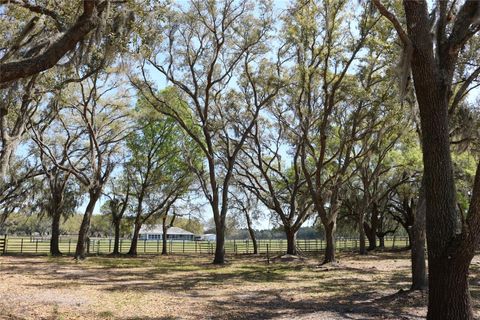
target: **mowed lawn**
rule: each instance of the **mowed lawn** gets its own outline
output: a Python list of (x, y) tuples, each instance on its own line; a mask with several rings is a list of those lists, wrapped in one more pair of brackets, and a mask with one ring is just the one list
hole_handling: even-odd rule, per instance
[[(81, 262), (74, 262), (71, 257), (54, 258), (44, 257), (0, 256), (0, 319), (269, 319), (420, 319), (426, 315), (426, 294), (398, 291), (408, 289), (410, 267), (407, 252), (397, 253), (382, 252), (361, 257), (351, 254), (341, 253), (339, 267), (318, 267), (319, 257), (309, 257), (305, 260), (285, 261), (277, 258), (268, 264), (264, 256), (232, 256), (226, 266), (215, 266), (210, 263), (212, 257), (208, 255), (187, 256), (179, 255), (165, 257), (157, 256), (143, 256), (133, 258), (91, 257)], [(480, 316), (480, 257), (475, 257), (471, 269), (471, 287), (477, 316)]]

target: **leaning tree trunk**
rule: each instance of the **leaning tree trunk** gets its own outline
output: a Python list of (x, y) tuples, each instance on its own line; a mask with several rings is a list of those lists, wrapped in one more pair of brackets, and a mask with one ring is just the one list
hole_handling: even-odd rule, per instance
[(120, 219), (116, 219), (115, 221), (114, 219), (114, 243), (112, 255), (119, 255), (120, 253), (120, 246), (119, 248), (120, 240), (120, 229), (121, 221)]
[(60, 226), (61, 214), (60, 210), (54, 210), (56, 211), (51, 214), (52, 218), (51, 232), (50, 249), (50, 254), (53, 256), (59, 256), (62, 254), (59, 248)]
[(328, 224), (324, 224), (325, 233), (326, 245), (324, 260), (323, 260), (322, 264), (332, 263), (336, 263), (336, 258), (335, 253), (336, 249), (335, 244), (335, 240), (336, 222), (329, 222)]
[(285, 228), (286, 235), (287, 241), (287, 250), (286, 254), (295, 255), (297, 254), (296, 239), (297, 231), (292, 229), (293, 228)]
[(78, 260), (80, 259), (84, 259), (86, 255), (86, 249), (88, 233), (90, 226), (91, 219), (96, 203), (101, 195), (101, 190), (97, 190), (89, 192), (89, 201), (86, 208), (82, 222), (80, 228), (77, 242), (75, 254), (74, 258)]
[(140, 229), (142, 224), (138, 221), (135, 222), (133, 237), (132, 235), (132, 238), (130, 248), (127, 254), (131, 256), (136, 256), (137, 254), (137, 247)]
[(166, 222), (166, 214), (162, 220), (162, 255), (166, 255), (168, 254), (167, 249), (167, 234), (168, 228)]
[(412, 281), (411, 290), (423, 290), (427, 289), (428, 285), (425, 256), (425, 247), (426, 233), (425, 235), (426, 227), (426, 210), (423, 182), (420, 190), (418, 202), (415, 214), (413, 225), (411, 232), (411, 252), (412, 274)]
[(249, 234), (253, 244), (253, 248), (254, 250), (253, 254), (258, 254), (258, 246), (255, 234), (255, 232), (252, 226), (252, 222), (249, 214), (247, 213), (249, 212), (245, 212), (245, 214), (247, 222), (247, 226)]
[(1, 182), (6, 182), (8, 178), (8, 171), (11, 155), (15, 149), (15, 145), (11, 141), (12, 138), (8, 137), (4, 137), (3, 140), (3, 144), (2, 149), (0, 153), (0, 166)]

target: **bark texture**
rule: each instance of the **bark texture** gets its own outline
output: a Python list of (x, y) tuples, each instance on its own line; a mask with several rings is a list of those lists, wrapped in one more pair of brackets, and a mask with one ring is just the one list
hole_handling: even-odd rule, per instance
[(412, 281), (411, 290), (424, 290), (428, 288), (428, 284), (425, 252), (426, 232), (426, 207), (424, 190), (423, 185), (421, 188), (414, 219), (411, 240), (411, 251), (412, 273)]
[(86, 257), (88, 234), (90, 227), (90, 223), (92, 215), (96, 204), (101, 194), (101, 189), (97, 190), (89, 191), (89, 201), (86, 208), (79, 232), (78, 237), (75, 254), (74, 258), (78, 260)]
[(134, 227), (134, 231), (131, 242), (130, 248), (127, 254), (131, 256), (136, 256), (137, 254), (137, 247), (139, 235), (139, 232), (141, 228), (142, 224), (138, 222), (136, 222)]
[[(460, 226), (456, 223), (460, 220), (456, 209), (455, 183), (450, 148), (448, 102), (451, 95), (451, 88), (454, 71), (459, 52), (468, 37), (468, 32), (473, 16), (480, 8), (480, 1), (467, 1), (459, 11), (450, 36), (444, 36), (447, 30), (441, 15), (437, 32), (437, 45), (435, 49), (432, 41), (427, 3), (423, 1), (404, 1), (408, 33), (413, 49), (411, 64), (415, 90), (420, 110), (425, 186), (426, 210), (426, 228), (429, 268), (429, 298), (427, 319), (436, 320), (474, 319), (468, 285), (468, 271), (477, 241), (476, 237), (469, 237), (471, 232), (478, 229), (477, 220), (479, 213), (471, 204), (469, 214), (473, 224)], [(479, 197), (473, 190), (472, 201)], [(444, 4), (440, 3), (440, 10), (445, 9)], [(459, 227), (463, 229), (460, 235)]]
[(52, 220), (51, 229), (50, 250), (50, 254), (53, 256), (59, 256), (62, 254), (59, 248), (60, 227), (60, 223), (61, 217), (62, 216), (61, 212), (58, 211), (51, 214)]
[(287, 251), (286, 253), (291, 255), (295, 255), (297, 254), (296, 239), (297, 231), (289, 228), (285, 228), (286, 235), (287, 239)]
[(335, 263), (336, 261), (335, 253), (336, 249), (335, 244), (335, 240), (336, 222), (334, 221), (326, 225), (324, 225), (325, 230), (326, 246), (324, 259), (322, 263), (323, 264), (331, 263)]

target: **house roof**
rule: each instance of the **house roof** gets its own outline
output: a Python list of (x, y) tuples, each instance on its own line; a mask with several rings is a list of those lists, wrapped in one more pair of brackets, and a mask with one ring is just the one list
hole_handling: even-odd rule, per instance
[[(155, 225), (149, 226), (143, 225), (145, 226), (142, 226), (139, 233), (142, 234), (163, 234), (162, 225)], [(178, 227), (171, 227), (167, 229), (167, 234), (170, 235), (194, 235), (194, 234), (188, 231)]]

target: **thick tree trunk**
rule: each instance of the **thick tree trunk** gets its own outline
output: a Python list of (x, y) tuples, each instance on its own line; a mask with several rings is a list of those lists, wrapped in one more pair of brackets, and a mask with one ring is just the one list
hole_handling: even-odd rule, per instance
[(137, 220), (135, 223), (134, 231), (131, 242), (130, 248), (127, 254), (131, 256), (136, 256), (137, 254), (137, 247), (139, 235), (139, 232), (141, 228), (141, 222), (140, 224)]
[(336, 249), (335, 244), (335, 240), (336, 222), (331, 222), (328, 224), (324, 224), (326, 243), (325, 255), (322, 264), (333, 263), (337, 262), (336, 261), (336, 257), (335, 253)]
[(162, 220), (162, 253), (160, 254), (165, 255), (167, 255), (168, 254), (167, 249), (167, 233), (168, 229), (166, 223), (166, 215)]
[[(439, 57), (445, 59), (438, 64), (434, 53), (435, 49), (430, 31), (431, 25), (426, 1), (404, 1), (408, 34), (413, 47), (411, 66), (416, 94), (420, 111), (426, 206), (426, 228), (428, 255), (429, 281), (429, 297), (427, 319), (432, 320), (442, 320), (473, 319), (473, 313), (468, 285), (468, 269), (470, 261), (469, 253), (459, 249), (459, 244), (462, 240), (457, 234), (459, 221), (456, 209), (456, 195), (450, 147), (448, 105), (448, 96), (450, 92), (456, 55), (460, 48), (450, 48), (448, 54)], [(443, 47), (446, 43), (440, 43)]]
[(224, 249), (225, 243), (225, 231), (222, 223), (221, 225), (216, 225), (216, 243), (215, 254), (213, 263), (216, 264), (224, 264), (225, 262), (225, 247)]
[(59, 256), (62, 254), (59, 248), (60, 227), (61, 213), (57, 211), (51, 214), (52, 218), (51, 232), (50, 249), (50, 254), (53, 256)]
[(286, 235), (287, 241), (287, 252), (285, 253), (292, 255), (296, 255), (297, 253), (296, 241), (296, 237), (297, 231), (294, 230), (290, 228), (285, 228)]
[(363, 225), (364, 227), (364, 231), (369, 243), (368, 249), (366, 250), (374, 250), (376, 247), (376, 233), (374, 229), (370, 227), (370, 225), (366, 222), (365, 221)]
[(120, 241), (120, 227), (121, 221), (119, 220), (115, 220), (114, 223), (114, 243), (112, 255), (119, 255), (120, 253), (120, 249), (119, 245)]
[(249, 234), (253, 244), (254, 254), (258, 254), (258, 246), (255, 234), (255, 232), (252, 226), (252, 222), (249, 214), (246, 212), (245, 214), (247, 222), (247, 226)]
[(439, 259), (429, 259), (429, 263), (437, 265), (433, 268), (429, 268), (429, 302), (427, 319), (432, 320), (472, 320), (474, 319), (468, 282), (468, 273), (471, 260), (463, 257), (459, 260), (455, 259), (450, 259), (446, 256)]
[(74, 258), (78, 260), (80, 259), (84, 259), (86, 255), (86, 251), (87, 239), (90, 226), (91, 219), (96, 203), (101, 195), (101, 189), (96, 191), (91, 191), (89, 195), (90, 198), (84, 214), (84, 216), (80, 228), (76, 247), (75, 256)]

